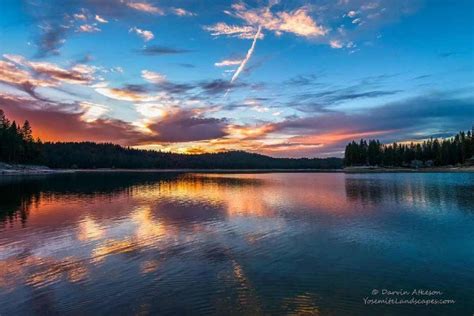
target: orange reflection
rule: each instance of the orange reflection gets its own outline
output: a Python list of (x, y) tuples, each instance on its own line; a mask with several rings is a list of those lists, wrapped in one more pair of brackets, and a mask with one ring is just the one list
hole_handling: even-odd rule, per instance
[[(11, 245), (14, 253), (20, 253), (23, 244), (31, 248), (40, 248), (45, 245), (43, 257), (29, 256), (20, 260), (14, 255), (0, 262), (0, 287), (10, 287), (19, 282), (11, 280), (23, 275), (31, 286), (39, 287), (56, 282), (64, 277), (71, 282), (78, 282), (88, 277), (87, 265), (71, 257), (50, 259), (65, 249), (81, 248), (86, 255), (85, 263), (103, 264), (107, 257), (182, 243), (190, 243), (199, 239), (199, 233), (213, 233), (213, 228), (208, 226), (208, 220), (257, 217), (269, 218), (273, 220), (265, 222), (272, 231), (281, 231), (286, 225), (285, 217), (278, 216), (279, 212), (298, 212), (302, 211), (353, 214), (354, 198), (346, 192), (347, 180), (345, 174), (285, 174), (263, 173), (259, 174), (186, 174), (174, 178), (130, 186), (111, 193), (86, 196), (88, 203), (83, 204), (81, 198), (73, 194), (41, 194), (34, 205), (29, 206), (27, 224), (37, 229), (38, 234), (33, 239), (27, 231), (15, 226), (8, 226), (2, 233), (5, 238), (21, 242), (18, 247)], [(256, 231), (245, 233), (244, 239), (250, 245), (258, 243), (267, 234), (266, 227)], [(147, 273), (155, 271), (159, 263), (153, 260), (142, 264), (141, 271)], [(234, 277), (244, 282), (242, 269), (234, 264)], [(63, 239), (47, 240), (56, 229)], [(413, 190), (412, 195), (417, 197), (425, 193)], [(179, 212), (183, 217), (173, 217)], [(198, 217), (189, 216), (199, 212)]]
[(308, 293), (304, 293), (291, 298), (284, 299), (282, 309), (288, 311), (288, 315), (314, 315), (316, 316), (321, 315), (319, 307), (313, 303), (317, 301), (317, 297), (315, 295)]
[(141, 263), (141, 273), (144, 274), (155, 272), (159, 267), (159, 261), (157, 260), (148, 260)]
[(92, 251), (91, 262), (96, 263), (100, 263), (104, 261), (107, 256), (114, 254), (119, 254), (128, 253), (132, 252), (136, 250), (136, 245), (133, 240), (128, 239), (120, 240), (115, 240), (111, 239), (107, 240)]
[(70, 283), (76, 283), (85, 280), (88, 276), (88, 269), (86, 263), (74, 257), (67, 257), (60, 259), (49, 257), (44, 258), (32, 255), (25, 257), (12, 257), (6, 260), (0, 261), (0, 285), (3, 289), (12, 290), (16, 284), (21, 280), (26, 284), (36, 288), (44, 287), (59, 281), (65, 277)]
[(78, 230), (77, 238), (82, 241), (99, 239), (105, 235), (105, 233), (104, 228), (100, 227), (91, 217), (87, 216), (86, 216), (84, 220), (79, 223)]

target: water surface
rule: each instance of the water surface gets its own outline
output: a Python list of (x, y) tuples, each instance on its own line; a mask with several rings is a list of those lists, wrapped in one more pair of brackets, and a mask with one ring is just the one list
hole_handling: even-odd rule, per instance
[[(389, 315), (473, 315), (474, 305), (474, 174), (356, 174), (326, 173), (194, 174), (150, 173), (95, 173), (0, 179), (0, 315), (53, 314), (228, 314)], [(456, 302), (436, 305), (366, 305), (363, 298), (396, 298), (396, 294), (382, 294), (382, 290), (411, 291), (415, 289), (439, 291), (443, 293), (416, 298), (452, 300)], [(398, 295), (400, 299), (414, 295)]]

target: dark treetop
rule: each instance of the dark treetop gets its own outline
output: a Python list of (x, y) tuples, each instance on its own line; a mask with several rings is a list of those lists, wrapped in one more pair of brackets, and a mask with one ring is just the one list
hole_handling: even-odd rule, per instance
[(474, 160), (474, 127), (472, 131), (464, 132), (460, 132), (453, 137), (446, 139), (440, 140), (432, 138), (421, 143), (400, 144), (394, 143), (390, 145), (381, 144), (378, 140), (370, 140), (368, 141), (361, 139), (359, 143), (353, 141), (347, 145), (345, 151), (344, 164), (347, 166), (359, 166), (364, 165), (377, 166), (420, 167), (425, 166), (429, 167), (434, 166), (442, 166), (462, 164), (471, 164)]

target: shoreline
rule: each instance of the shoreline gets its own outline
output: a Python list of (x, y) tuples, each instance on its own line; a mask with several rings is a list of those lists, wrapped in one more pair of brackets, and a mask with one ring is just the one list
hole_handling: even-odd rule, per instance
[(341, 169), (191, 169), (187, 168), (167, 169), (122, 169), (108, 168), (86, 169), (52, 169), (47, 167), (37, 166), (29, 166), (9, 165), (3, 164), (0, 168), (0, 176), (22, 176), (49, 175), (73, 173), (227, 173), (231, 174), (244, 173), (343, 173), (347, 174), (370, 173), (474, 173), (474, 166), (466, 167), (440, 167), (415, 169), (407, 168), (382, 168), (360, 167), (352, 167)]

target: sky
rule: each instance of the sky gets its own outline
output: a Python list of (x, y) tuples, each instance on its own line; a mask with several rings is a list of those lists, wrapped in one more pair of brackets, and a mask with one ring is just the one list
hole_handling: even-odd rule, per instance
[(338, 0), (288, 1), (152, 0), (0, 0), (0, 107), (10, 119), (30, 121), (35, 135), (45, 141), (83, 141), (110, 142), (138, 148), (187, 153), (218, 152), (228, 150), (243, 150), (278, 157), (317, 157), (342, 156), (346, 144), (354, 139), (378, 139), (386, 143), (396, 141), (419, 141), (431, 137), (447, 137), (474, 125), (474, 2), (470, 0)]

